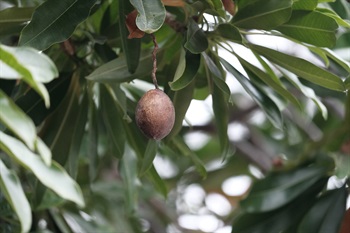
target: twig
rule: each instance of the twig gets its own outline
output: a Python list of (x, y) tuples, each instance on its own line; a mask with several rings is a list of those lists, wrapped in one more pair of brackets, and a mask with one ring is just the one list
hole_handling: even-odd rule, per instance
[(156, 39), (153, 33), (151, 34), (150, 35), (152, 39), (154, 44), (154, 48), (152, 54), (153, 63), (152, 78), (154, 84), (156, 89), (159, 89), (157, 82), (156, 74), (157, 66), (157, 60), (156, 56), (158, 48), (158, 43), (157, 45)]

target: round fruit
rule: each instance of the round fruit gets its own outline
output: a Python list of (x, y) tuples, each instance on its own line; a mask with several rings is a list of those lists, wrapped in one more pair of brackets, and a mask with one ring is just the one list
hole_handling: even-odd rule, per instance
[(174, 125), (175, 117), (175, 110), (172, 102), (168, 96), (164, 92), (159, 89), (152, 89), (144, 94), (137, 104), (135, 116), (137, 125), (146, 136), (152, 139), (158, 140), (162, 139), (169, 134), (172, 129)]

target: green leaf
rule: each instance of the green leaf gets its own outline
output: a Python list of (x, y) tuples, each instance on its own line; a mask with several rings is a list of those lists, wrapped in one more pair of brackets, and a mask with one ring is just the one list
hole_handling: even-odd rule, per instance
[(51, 152), (50, 148), (44, 143), (40, 137), (37, 137), (36, 144), (36, 151), (41, 157), (47, 166), (51, 166), (52, 153)]
[(104, 123), (106, 127), (108, 133), (116, 150), (113, 154), (115, 157), (120, 158), (123, 156), (126, 137), (123, 126), (123, 122), (122, 115), (118, 110), (118, 104), (113, 97), (113, 92), (109, 86), (101, 85), (100, 90), (100, 94), (101, 102), (100, 100), (102, 114), (103, 114)]
[(21, 232), (29, 232), (32, 223), (32, 219), (31, 208), (23, 190), (19, 179), (14, 171), (8, 169), (0, 159), (0, 187), (2, 192), (6, 198), (17, 215), (19, 220), (21, 224)]
[(320, 111), (324, 119), (327, 119), (328, 115), (328, 111), (326, 107), (317, 96), (312, 88), (306, 86), (302, 84), (296, 75), (287, 71), (283, 70), (281, 70), (281, 71), (285, 78), (297, 88), (307, 97), (311, 99), (316, 105)]
[(48, 91), (45, 87), (41, 82), (47, 83), (51, 81), (58, 76), (58, 72), (53, 62), (44, 54), (40, 53), (34, 49), (23, 47), (18, 47), (14, 48), (3, 45), (0, 45), (0, 63), (1, 67), (0, 72), (0, 77), (7, 79), (17, 79), (22, 78), (29, 85), (44, 99), (46, 107), (49, 107), (50, 104)]
[(324, 87), (330, 89), (338, 91), (344, 91), (345, 89), (344, 84), (340, 78), (332, 73), (317, 66), (310, 62), (303, 59), (299, 58), (271, 49), (264, 47), (258, 45), (250, 44), (250, 47), (257, 52), (272, 62), (283, 67), (288, 70), (305, 79), (316, 84)]
[(242, 37), (239, 31), (234, 25), (227, 23), (221, 23), (223, 24), (219, 24), (217, 28), (214, 31), (214, 33), (220, 36), (224, 39), (228, 40), (232, 42), (241, 44), (242, 42)]
[(311, 206), (314, 202), (315, 197), (324, 187), (328, 179), (322, 179), (290, 203), (282, 207), (272, 211), (260, 213), (247, 213), (243, 212), (241, 215), (234, 219), (232, 227), (232, 232), (262, 233), (269, 232), (296, 232), (297, 225), (302, 218), (305, 213)]
[(261, 108), (265, 113), (266, 113), (267, 117), (275, 127), (282, 129), (283, 127), (283, 122), (281, 114), (276, 104), (267, 96), (257, 88), (255, 84), (251, 82), (243, 75), (239, 72), (225, 60), (224, 59), (220, 59), (220, 60), (226, 69), (235, 76), (235, 78), (239, 81), (242, 86), (253, 99)]
[[(266, 73), (250, 63), (245, 60), (236, 54), (236, 58), (237, 57), (244, 68), (245, 69), (249, 70), (266, 84), (274, 90), (283, 97), (288, 100), (296, 106), (300, 107), (301, 109), (301, 106), (299, 102), (283, 85), (273, 71), (271, 69), (270, 75)], [(258, 60), (259, 59), (260, 63), (264, 65), (264, 67), (269, 67), (264, 60), (257, 56)], [(272, 77), (276, 76), (275, 78)]]
[(137, 176), (138, 172), (137, 163), (137, 159), (135, 154), (133, 150), (126, 143), (125, 153), (122, 158), (121, 161), (121, 168), (120, 170), (123, 181), (126, 188), (126, 194), (125, 192), (126, 197), (128, 210), (130, 214), (134, 212), (135, 208), (136, 208), (140, 184), (141, 184), (140, 181)]
[[(87, 156), (89, 160), (89, 174), (90, 182), (94, 181), (96, 177), (99, 164), (98, 153), (98, 122), (97, 107), (94, 100), (93, 95), (91, 92), (93, 92), (90, 88), (90, 95), (88, 99), (88, 126), (87, 137), (88, 145)], [(101, 108), (103, 108), (106, 106), (102, 106), (102, 102), (101, 104)], [(106, 123), (107, 119), (102, 122)]]
[(277, 26), (282, 24), (287, 21), (290, 17), (292, 10), (292, 0), (258, 0), (251, 4), (247, 4), (238, 10), (237, 14), (233, 17), (232, 23), (236, 26), (240, 28), (249, 29), (261, 29), (268, 30), (273, 29)]
[(33, 13), (35, 8), (31, 7), (11, 7), (0, 11), (0, 37), (4, 35), (16, 34), (20, 32), (27, 22), (31, 20), (32, 13)]
[[(222, 2), (221, 0), (205, 0), (209, 5), (210, 9), (214, 10), (216, 16), (217, 15), (218, 15), (224, 18), (225, 18), (225, 13)], [(209, 11), (210, 14), (213, 11)]]
[(307, 190), (318, 181), (325, 175), (325, 171), (323, 169), (316, 167), (307, 167), (296, 170), (283, 173), (272, 174), (262, 180), (257, 181), (254, 185), (246, 199), (241, 202), (241, 207), (247, 212), (252, 213), (261, 212), (265, 212), (273, 210), (283, 206), (289, 203), (297, 197)]
[(34, 150), (37, 137), (36, 133), (36, 129), (34, 124), (30, 118), (3, 92), (0, 88), (0, 121), (8, 128), (19, 138), (32, 150)]
[(149, 178), (153, 183), (158, 191), (159, 192), (166, 198), (168, 193), (167, 185), (162, 179), (159, 175), (157, 171), (156, 170), (152, 164), (149, 170), (148, 169), (147, 175)]
[(83, 208), (84, 202), (81, 190), (77, 183), (73, 180), (59, 164), (53, 161), (50, 167), (46, 166), (40, 157), (35, 154), (28, 149), (23, 143), (16, 139), (1, 132), (0, 133), (1, 140), (0, 144), (0, 148), (24, 167), (29, 170), (33, 172), (36, 177), (46, 186), (51, 189), (57, 194), (63, 198), (74, 202)]
[(319, 0), (306, 0), (308, 1), (302, 0), (293, 0), (293, 10), (308, 10), (312, 11), (313, 10), (317, 7), (318, 1)]
[(335, 174), (339, 179), (343, 179), (347, 177), (350, 177), (350, 156), (348, 156), (344, 154), (335, 153), (331, 155), (333, 156), (336, 167), (335, 165)]
[(315, 11), (311, 12), (305, 11), (293, 11), (292, 15), (289, 21), (278, 27), (277, 29), (284, 34), (291, 37), (307, 43), (322, 47), (333, 47), (336, 42), (335, 30), (339, 27), (334, 19), (323, 14)]
[[(194, 79), (197, 73), (200, 66), (200, 62), (201, 58), (200, 54), (193, 54), (187, 51), (185, 57), (185, 67), (183, 72), (181, 76), (177, 78), (175, 74), (174, 80), (173, 82), (169, 82), (169, 86), (170, 86), (172, 90), (177, 91), (182, 89), (189, 85)], [(180, 63), (181, 65), (181, 60)]]
[(149, 140), (148, 142), (144, 156), (142, 160), (140, 172), (139, 171), (140, 176), (144, 175), (151, 167), (153, 165), (153, 161), (156, 155), (158, 146), (158, 142), (154, 140)]
[(139, 29), (147, 33), (152, 33), (158, 30), (163, 24), (165, 19), (166, 13), (165, 8), (160, 0), (146, 1), (148, 0), (130, 0), (130, 3), (135, 7), (138, 12), (138, 15), (136, 19), (136, 24)]
[(350, 23), (348, 18), (348, 20), (344, 19), (341, 18), (337, 13), (330, 9), (326, 8), (317, 8), (316, 11), (328, 16), (332, 18), (336, 21), (339, 26), (344, 26), (342, 27), (350, 28)]
[(84, 21), (88, 16), (91, 8), (95, 4), (96, 0), (63, 0), (59, 1), (53, 0), (46, 1), (37, 8), (34, 13), (31, 21), (22, 31), (19, 41), (19, 46), (30, 46), (40, 50), (44, 50), (51, 46), (52, 44), (61, 42), (69, 38), (75, 29), (77, 25)]
[(201, 30), (196, 22), (192, 19), (190, 19), (187, 26), (188, 29), (186, 33), (186, 41), (184, 45), (184, 47), (194, 54), (200, 53), (204, 51), (208, 48), (208, 40), (205, 33)]
[[(85, 78), (92, 81), (105, 83), (112, 82), (119, 83), (132, 81), (133, 79), (140, 78), (141, 75), (150, 74), (153, 66), (152, 55), (150, 51), (146, 51), (141, 54), (139, 66), (133, 74), (130, 73), (126, 62), (126, 58), (122, 55), (116, 59), (104, 64), (95, 70), (88, 76)], [(158, 52), (158, 60), (160, 58)]]
[(310, 232), (325, 233), (334, 232), (338, 232), (345, 212), (346, 206), (346, 200), (348, 195), (345, 185), (338, 189), (333, 190), (329, 191), (322, 195), (314, 205), (308, 212), (303, 219), (300, 224), (298, 230), (299, 233)]
[(130, 13), (132, 8), (129, 1), (127, 0), (123, 0), (119, 1), (119, 28), (121, 36), (122, 44), (123, 51), (126, 58), (126, 62), (128, 67), (128, 71), (131, 73), (135, 72), (138, 66), (140, 57), (141, 47), (141, 39), (137, 38), (129, 39), (128, 37), (128, 33), (129, 33), (126, 27), (126, 17), (123, 16), (125, 16), (129, 13)]

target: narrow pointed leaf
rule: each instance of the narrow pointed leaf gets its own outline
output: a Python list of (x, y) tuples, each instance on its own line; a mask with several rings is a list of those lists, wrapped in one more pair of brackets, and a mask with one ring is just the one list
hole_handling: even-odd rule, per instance
[(341, 224), (342, 218), (345, 212), (346, 200), (348, 195), (345, 186), (338, 189), (333, 190), (329, 191), (321, 196), (312, 208), (310, 209), (301, 222), (298, 229), (298, 233), (309, 232), (325, 233), (332, 232), (338, 232)]
[(328, 16), (332, 18), (336, 21), (338, 25), (343, 27), (350, 28), (350, 23), (348, 18), (348, 20), (344, 19), (341, 18), (337, 13), (330, 9), (326, 8), (317, 8), (316, 11), (321, 12), (323, 14)]
[(307, 10), (311, 11), (315, 9), (317, 7), (318, 1), (319, 0), (306, 0), (308, 1), (302, 0), (293, 0), (293, 10)]
[(253, 99), (261, 108), (266, 114), (266, 115), (273, 125), (278, 128), (282, 129), (283, 125), (283, 122), (281, 114), (276, 104), (268, 97), (262, 92), (252, 83), (225, 60), (224, 59), (220, 59), (220, 60), (226, 69), (235, 76), (235, 78), (239, 81), (242, 86)]
[(318, 46), (323, 47), (333, 47), (336, 42), (335, 30), (339, 27), (334, 19), (323, 14), (319, 12), (314, 11), (310, 12), (306, 11), (293, 11), (292, 15), (289, 21), (279, 26), (277, 30), (278, 30), (284, 34), (304, 42)]
[(19, 179), (15, 172), (7, 168), (4, 163), (0, 159), (0, 187), (2, 192), (6, 198), (17, 215), (19, 220), (21, 224), (21, 232), (29, 232), (32, 223), (32, 219), (31, 208), (29, 203), (24, 192)]
[(271, 49), (258, 45), (250, 44), (251, 48), (272, 62), (280, 66), (284, 67), (284, 68), (309, 81), (324, 87), (330, 89), (338, 91), (344, 91), (345, 89), (343, 81), (339, 77), (332, 73), (319, 67), (312, 63), (303, 59), (299, 58)]
[(26, 24), (29, 20), (30, 21), (35, 8), (31, 7), (11, 7), (0, 11), (0, 37), (3, 36), (14, 34), (19, 34), (19, 33)]
[(324, 176), (325, 176), (325, 171), (320, 168), (314, 167), (308, 167), (284, 173), (278, 174), (272, 174), (264, 179), (256, 182), (250, 192), (246, 199), (241, 202), (241, 207), (245, 209), (246, 211), (251, 213), (271, 211), (289, 203), (297, 197), (307, 190)]
[(149, 140), (147, 145), (145, 153), (141, 164), (141, 168), (139, 173), (141, 176), (145, 174), (151, 167), (153, 163), (153, 161), (156, 155), (158, 146), (158, 142), (155, 140)]
[(152, 33), (158, 30), (163, 24), (165, 19), (166, 13), (165, 8), (161, 1), (162, 0), (154, 0), (150, 1), (144, 0), (130, 0), (130, 3), (135, 7), (139, 14), (138, 15), (136, 19), (136, 23), (138, 28), (142, 31), (146, 32), (147, 33)]
[(40, 137), (37, 137), (36, 144), (36, 151), (41, 157), (47, 166), (51, 166), (52, 153), (51, 152), (50, 148), (44, 143)]
[(33, 172), (36, 177), (46, 186), (51, 189), (57, 194), (63, 198), (74, 202), (80, 206), (84, 207), (84, 202), (81, 190), (77, 183), (73, 180), (59, 164), (53, 161), (50, 167), (46, 166), (42, 159), (38, 156), (29, 150), (23, 143), (12, 137), (0, 132), (1, 141), (0, 144), (0, 148), (24, 167), (29, 170)]
[(141, 45), (141, 39), (138, 38), (128, 39), (128, 31), (126, 27), (126, 17), (123, 16), (125, 16), (129, 13), (130, 13), (132, 8), (129, 1), (125, 0), (121, 0), (120, 2), (119, 0), (119, 27), (121, 36), (122, 44), (123, 51), (126, 58), (128, 69), (130, 73), (134, 73), (136, 70), (138, 66), (140, 57)]
[(55, 43), (61, 42), (69, 38), (75, 29), (77, 25), (84, 21), (88, 16), (91, 8), (95, 4), (96, 0), (63, 0), (59, 1), (53, 0), (46, 1), (37, 8), (34, 13), (31, 21), (23, 30), (20, 37), (19, 44), (21, 46), (30, 46), (40, 50), (44, 50)]
[(0, 121), (28, 146), (32, 150), (34, 150), (37, 136), (36, 135), (36, 129), (34, 124), (30, 118), (3, 92), (0, 88)]
[(267, 30), (275, 28), (277, 26), (282, 24), (287, 21), (290, 17), (292, 10), (292, 0), (286, 0), (282, 1), (278, 0), (258, 0), (251, 4), (247, 4), (239, 9), (237, 13), (233, 18), (232, 23), (236, 26), (240, 28), (249, 29), (263, 29)]

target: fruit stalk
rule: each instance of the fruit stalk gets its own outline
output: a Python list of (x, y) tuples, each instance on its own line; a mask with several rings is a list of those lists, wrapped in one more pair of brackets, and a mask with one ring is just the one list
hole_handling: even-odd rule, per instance
[(154, 44), (154, 48), (152, 54), (153, 64), (152, 75), (152, 79), (156, 89), (159, 89), (156, 76), (157, 64), (157, 60), (156, 56), (158, 49), (158, 45), (155, 37), (153, 33), (151, 34), (150, 35), (152, 39)]

